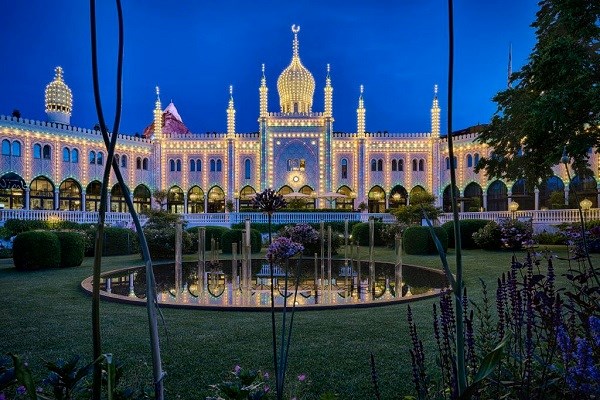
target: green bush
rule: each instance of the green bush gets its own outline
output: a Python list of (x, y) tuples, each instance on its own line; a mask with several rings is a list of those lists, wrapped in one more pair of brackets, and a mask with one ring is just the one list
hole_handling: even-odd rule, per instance
[[(222, 233), (221, 240), (220, 240), (222, 252), (225, 254), (232, 254), (232, 243), (238, 243), (238, 252), (242, 252), (240, 248), (242, 241), (242, 237), (243, 231), (240, 229), (230, 229)], [(262, 247), (262, 238), (261, 233), (257, 230), (251, 228), (251, 252), (256, 253), (260, 252)]]
[(40, 231), (29, 231), (18, 234), (13, 241), (13, 261), (17, 270), (33, 270), (38, 269), (59, 267), (61, 259), (61, 253), (60, 242), (57, 236), (54, 232)]
[[(362, 246), (369, 246), (369, 223), (359, 223), (354, 225), (351, 232), (353, 241), (358, 244)], [(374, 246), (385, 246), (386, 244), (382, 236), (382, 232), (384, 224), (377, 221), (374, 225)]]
[[(429, 227), (413, 226), (408, 228), (404, 231), (403, 238), (403, 247), (406, 254), (417, 255), (436, 254), (437, 250), (435, 243), (431, 235)], [(433, 227), (434, 231), (442, 245), (444, 252), (446, 252), (448, 247), (448, 237), (445, 229), (441, 227)]]
[(473, 234), (473, 239), (476, 245), (480, 248), (488, 250), (499, 250), (502, 246), (502, 231), (499, 225), (495, 221), (490, 221), (482, 228)]
[(60, 242), (60, 252), (61, 256), (60, 263), (60, 267), (66, 268), (79, 266), (83, 263), (85, 246), (84, 234), (80, 232), (66, 231), (59, 231), (55, 232)]
[[(205, 250), (210, 252), (211, 248), (211, 238), (214, 238), (217, 243), (219, 248), (221, 248), (221, 239), (223, 234), (231, 229), (219, 226), (206, 226), (205, 237)], [(199, 227), (193, 227), (187, 230), (191, 237), (191, 253), (198, 252), (198, 231)]]
[(563, 233), (557, 232), (552, 233), (550, 232), (544, 231), (534, 236), (534, 241), (541, 245), (566, 245), (566, 237)]
[[(257, 230), (262, 234), (267, 234), (268, 232), (268, 223), (251, 223), (251, 229), (253, 229)], [(287, 224), (272, 224), (272, 233), (274, 233), (278, 231), (283, 228)], [(246, 223), (242, 222), (240, 223), (232, 224), (230, 229), (245, 229), (245, 224)]]
[[(466, 219), (460, 221), (461, 245), (463, 249), (474, 249), (478, 247), (473, 238), (473, 235), (486, 225), (490, 221), (477, 219)], [(455, 248), (454, 227), (454, 221), (448, 221), (441, 226), (446, 230), (448, 238), (448, 244), (450, 248)]]
[(12, 249), (6, 248), (0, 248), (0, 259), (5, 259), (12, 258), (13, 256), (13, 254)]
[(4, 227), (8, 232), (9, 237), (15, 236), (21, 233), (33, 230), (42, 229), (46, 229), (47, 225), (45, 221), (35, 220), (26, 220), (10, 219), (5, 222)]
[(104, 236), (103, 255), (108, 256), (133, 254), (139, 252), (139, 247), (137, 234), (131, 230), (126, 228), (110, 227), (104, 227)]

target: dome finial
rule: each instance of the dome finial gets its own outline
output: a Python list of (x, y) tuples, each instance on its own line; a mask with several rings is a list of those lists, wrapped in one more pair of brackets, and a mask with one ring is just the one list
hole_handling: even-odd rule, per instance
[(361, 98), (364, 92), (364, 86), (362, 83), (360, 86), (360, 94)]
[(229, 88), (229, 92), (231, 100), (233, 97), (233, 85), (230, 85)]
[(436, 83), (434, 86), (434, 94), (437, 98), (438, 90), (438, 86)]
[(330, 76), (330, 65), (331, 64), (327, 63), (327, 78), (331, 77)]
[(55, 80), (58, 81), (62, 82), (63, 80), (63, 71), (62, 67), (58, 66), (55, 69)]
[(298, 33), (300, 30), (300, 26), (298, 25), (297, 27), (294, 23), (294, 25), (292, 25), (291, 29), (294, 34), (293, 47), (293, 57), (297, 58), (298, 56), (299, 58), (299, 48)]
[(264, 79), (265, 75), (265, 65), (263, 62), (261, 68), (262, 72), (262, 76)]
[(157, 101), (160, 101), (160, 91), (159, 86), (156, 86), (155, 89), (156, 94), (157, 98)]

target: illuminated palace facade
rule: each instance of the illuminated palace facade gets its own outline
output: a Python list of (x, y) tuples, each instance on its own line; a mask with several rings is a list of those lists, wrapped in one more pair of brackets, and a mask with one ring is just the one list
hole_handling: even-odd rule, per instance
[[(371, 212), (380, 212), (407, 203), (411, 193), (424, 190), (434, 194), (439, 205), (448, 208), (450, 163), (446, 137), (440, 135), (440, 111), (436, 89), (432, 100), (430, 132), (408, 133), (368, 132), (366, 126), (366, 109), (362, 86), (358, 99), (356, 132), (335, 132), (333, 126), (333, 87), (328, 65), (324, 88), (324, 111), (319, 113), (312, 110), (316, 81), (300, 60), (297, 28), (293, 27), (293, 51), (291, 63), (278, 77), (277, 86), (280, 103), (280, 112), (268, 112), (269, 90), (263, 64), (259, 90), (258, 133), (240, 133), (236, 131), (236, 113), (232, 89), (226, 111), (227, 131), (222, 133), (194, 133), (189, 131), (172, 101), (164, 110), (157, 92), (152, 122), (140, 136), (120, 135), (116, 146), (116, 158), (138, 211), (154, 206), (151, 193), (158, 189), (167, 191), (167, 210), (179, 213), (224, 212), (227, 200), (231, 200), (238, 211), (249, 209), (253, 193), (271, 187), (309, 208), (357, 209), (363, 201)], [(101, 182), (107, 153), (100, 132), (71, 126), (72, 93), (64, 81), (62, 68), (57, 67), (54, 80), (45, 88), (46, 122), (0, 116), (0, 203), (7, 208), (97, 211), (99, 207)], [(474, 142), (478, 133), (468, 131), (454, 135), (458, 186), (463, 210), (506, 210), (511, 199), (517, 201), (522, 209), (540, 209), (547, 206), (552, 192), (563, 193), (562, 202), (568, 203), (570, 189), (564, 168), (556, 168), (556, 174), (532, 193), (527, 193), (522, 181), (510, 182), (488, 178), (474, 169), (480, 157), (489, 155), (491, 148)], [(109, 188), (110, 211), (127, 211), (123, 193), (112, 173)], [(598, 198), (596, 179), (576, 180), (574, 184), (597, 206)], [(592, 165), (598, 165), (598, 155), (591, 154)]]

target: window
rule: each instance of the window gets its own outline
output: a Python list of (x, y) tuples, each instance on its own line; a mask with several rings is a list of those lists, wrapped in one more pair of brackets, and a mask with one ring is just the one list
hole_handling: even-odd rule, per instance
[(245, 177), (245, 179), (250, 179), (251, 177), (251, 163), (250, 159), (246, 159), (244, 163)]
[(70, 152), (69, 148), (65, 147), (64, 149), (63, 147), (63, 162), (70, 162)]
[(215, 172), (216, 170), (216, 163), (214, 159), (211, 159), (210, 162), (210, 170), (211, 172)]
[(398, 171), (403, 171), (404, 163), (403, 159), (399, 159), (398, 162)]
[(172, 158), (169, 162), (170, 166), (170, 171), (173, 172), (175, 171), (175, 162)]
[(196, 162), (196, 171), (199, 172), (202, 170), (202, 164), (201, 159), (197, 159)]
[(34, 159), (41, 159), (41, 154), (42, 150), (41, 149), (41, 145), (39, 144), (35, 144), (33, 147), (33, 155)]
[(377, 171), (383, 171), (383, 159), (379, 159), (377, 163)]
[(467, 157), (467, 167), (469, 168), (473, 167), (473, 158), (471, 154), (468, 154)]
[(9, 141), (7, 140), (3, 140), (2, 143), (2, 155), (9, 156), (11, 155), (11, 145)]
[(348, 162), (345, 158), (341, 160), (341, 179), (347, 179), (348, 177)]
[(103, 165), (103, 154), (102, 152), (98, 152), (97, 155), (96, 159), (96, 163), (99, 165)]
[(127, 168), (127, 157), (126, 155), (122, 155), (121, 160), (121, 167), (123, 168)]
[(148, 158), (144, 158), (143, 160), (142, 169), (144, 170), (148, 170)]
[(141, 159), (142, 158), (138, 157), (136, 159), (136, 169), (139, 170), (142, 168), (142, 164)]
[(397, 161), (394, 159), (393, 158), (391, 165), (391, 170), (393, 171), (397, 171)]
[(119, 165), (120, 161), (120, 156), (117, 154), (115, 154), (114, 157), (115, 160), (117, 165)]
[(222, 163), (221, 159), (217, 159), (216, 164), (216, 170), (217, 172), (221, 172), (222, 170)]
[(96, 153), (94, 151), (90, 151), (89, 156), (89, 163), (92, 164), (96, 164)]
[(478, 153), (475, 153), (474, 158), (474, 165), (472, 166), (476, 167), (479, 162), (480, 156)]
[(48, 161), (51, 157), (51, 147), (48, 145), (44, 145), (43, 149), (42, 150), (42, 158), (44, 159), (48, 159)]
[(181, 172), (181, 160), (177, 159), (179, 160), (176, 160), (176, 170), (177, 172)]
[(12, 156), (15, 157), (21, 157), (21, 143), (18, 141), (13, 141), (12, 146)]
[(72, 149), (71, 154), (71, 162), (74, 163), (78, 163), (79, 161), (79, 153), (78, 149)]
[(190, 162), (190, 172), (195, 172), (195, 160), (191, 159)]
[[(450, 168), (450, 158), (448, 157), (446, 157), (446, 169), (449, 170)], [(457, 162), (457, 156), (453, 157), (454, 164), (454, 168), (457, 168), (458, 163)]]
[(418, 160), (414, 159), (412, 161), (412, 171), (417, 171), (417, 161)]
[(372, 172), (377, 170), (377, 164), (375, 159), (372, 159), (371, 162), (371, 170)]
[(420, 159), (418, 165), (419, 172), (420, 171), (424, 171), (424, 159)]

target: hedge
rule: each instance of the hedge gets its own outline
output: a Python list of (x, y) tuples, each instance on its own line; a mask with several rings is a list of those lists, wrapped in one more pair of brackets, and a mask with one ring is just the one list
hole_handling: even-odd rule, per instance
[[(437, 254), (437, 249), (431, 235), (429, 227), (415, 226), (405, 229), (403, 236), (403, 247), (406, 254), (416, 255)], [(448, 247), (448, 237), (445, 229), (441, 227), (433, 227), (434, 231), (441, 243), (445, 253)]]
[[(223, 232), (221, 238), (221, 247), (223, 254), (232, 254), (232, 243), (238, 243), (238, 252), (241, 252), (240, 246), (241, 246), (243, 230), (239, 229), (233, 229)], [(262, 238), (261, 233), (257, 230), (251, 228), (251, 252), (256, 253), (260, 252), (262, 247)]]
[[(206, 226), (205, 239), (205, 250), (210, 252), (211, 248), (211, 238), (214, 238), (218, 244), (218, 247), (221, 248), (221, 238), (224, 233), (230, 230), (229, 228), (218, 226)], [(192, 245), (192, 253), (198, 251), (198, 231), (199, 227), (192, 227), (186, 231), (191, 235)]]
[[(355, 243), (358, 242), (359, 245), (364, 246), (369, 246), (369, 223), (358, 223), (353, 226), (351, 232), (352, 238)], [(385, 246), (386, 244), (382, 236), (382, 231), (384, 224), (380, 222), (375, 222), (374, 227), (374, 246)]]
[(13, 261), (17, 270), (33, 270), (38, 269), (59, 267), (61, 260), (61, 248), (59, 238), (54, 232), (40, 231), (29, 231), (18, 234), (13, 241)]
[[(478, 219), (466, 219), (460, 221), (461, 243), (461, 247), (464, 249), (475, 249), (480, 247), (475, 242), (472, 235), (485, 226), (490, 221)], [(448, 247), (453, 248), (455, 247), (454, 227), (454, 221), (448, 221), (441, 226), (446, 230), (448, 238)]]
[(66, 268), (79, 266), (82, 264), (84, 257), (85, 245), (84, 234), (79, 232), (65, 231), (55, 232), (60, 242), (60, 252), (61, 256), (60, 261), (60, 267)]
[(27, 220), (9, 219), (5, 221), (4, 227), (8, 232), (10, 237), (15, 236), (21, 233), (41, 229), (46, 229), (47, 225), (45, 221), (37, 220)]

